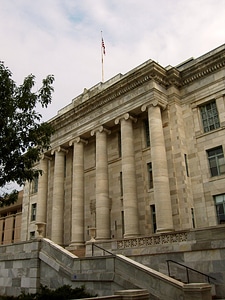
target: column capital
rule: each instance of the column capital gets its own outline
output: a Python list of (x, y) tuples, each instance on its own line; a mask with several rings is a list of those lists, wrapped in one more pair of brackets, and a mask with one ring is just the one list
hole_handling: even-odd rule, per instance
[(46, 160), (51, 160), (53, 159), (49, 156), (45, 154), (41, 154), (40, 159), (41, 160), (48, 159)]
[(96, 128), (91, 131), (91, 136), (93, 136), (97, 133), (95, 132), (101, 132), (99, 133), (106, 132), (108, 134), (109, 134), (112, 132), (106, 128), (105, 127), (101, 125), (102, 126), (100, 126)]
[(129, 120), (127, 119), (131, 119), (135, 124), (137, 122), (137, 118), (134, 117), (128, 113), (126, 113), (124, 114), (119, 117), (115, 119), (115, 123), (116, 125), (119, 124), (122, 119)]
[(155, 107), (158, 106), (163, 110), (165, 110), (168, 104), (166, 100), (158, 98), (154, 98), (154, 99), (147, 103), (143, 105), (142, 104), (141, 111), (143, 111), (143, 112), (147, 110), (147, 108), (151, 106)]
[(58, 147), (54, 149), (52, 149), (51, 154), (54, 155), (56, 151), (57, 152), (64, 152), (65, 154), (68, 153), (68, 150), (64, 148), (61, 146)]
[(76, 138), (72, 140), (69, 142), (69, 146), (71, 146), (75, 143), (78, 143), (76, 144), (81, 143), (88, 144), (88, 141), (84, 139), (83, 139), (80, 137), (76, 137)]

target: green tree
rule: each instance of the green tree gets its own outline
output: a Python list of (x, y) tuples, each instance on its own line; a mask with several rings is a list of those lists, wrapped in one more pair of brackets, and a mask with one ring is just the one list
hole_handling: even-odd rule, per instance
[[(33, 168), (35, 162), (39, 160), (40, 156), (43, 152), (43, 150), (48, 148), (50, 144), (50, 138), (53, 132), (52, 126), (46, 122), (41, 122), (42, 115), (36, 111), (37, 104), (45, 108), (50, 104), (52, 99), (54, 76), (49, 74), (42, 82), (42, 86), (38, 91), (34, 92), (35, 76), (31, 74), (25, 78), (22, 85), (17, 86), (12, 77), (11, 71), (5, 66), (3, 62), (0, 62), (0, 190), (8, 183), (14, 182), (21, 186), (26, 180), (31, 181), (41, 173), (41, 171)], [(0, 206), (8, 205), (16, 201), (18, 192), (14, 191), (9, 194), (0, 192)]]

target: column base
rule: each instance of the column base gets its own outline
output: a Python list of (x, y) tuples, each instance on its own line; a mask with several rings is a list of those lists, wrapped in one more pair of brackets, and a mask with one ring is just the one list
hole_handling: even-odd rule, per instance
[(123, 238), (125, 239), (134, 238), (140, 237), (140, 234), (124, 234)]
[(172, 228), (160, 228), (156, 230), (156, 233), (162, 234), (163, 233), (170, 233), (176, 231)]

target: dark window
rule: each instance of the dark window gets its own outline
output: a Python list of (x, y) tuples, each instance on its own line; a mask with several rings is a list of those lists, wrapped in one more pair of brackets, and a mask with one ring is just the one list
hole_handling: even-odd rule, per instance
[(212, 177), (215, 176), (221, 175), (225, 173), (225, 164), (223, 151), (222, 146), (219, 146), (219, 147), (208, 150), (207, 151), (208, 156), (209, 164), (211, 175)]
[(36, 203), (34, 203), (33, 205), (32, 203), (31, 210), (31, 221), (35, 221), (36, 219)]
[(33, 232), (30, 232), (30, 239), (34, 239), (35, 237), (35, 231), (31, 231)]
[(215, 101), (211, 101), (205, 105), (200, 107), (200, 109), (202, 120), (204, 132), (208, 132), (215, 129), (219, 128), (220, 126), (219, 118), (217, 109)]
[(122, 172), (120, 172), (120, 195), (122, 198), (123, 194), (123, 181)]
[(121, 133), (119, 130), (118, 135), (118, 152), (120, 158), (122, 155), (122, 150), (121, 137)]
[(152, 168), (152, 164), (150, 161), (147, 165), (148, 171), (148, 179), (149, 189), (152, 189), (153, 187), (153, 177)]
[(225, 222), (225, 194), (220, 195), (214, 196), (215, 205), (216, 209), (217, 218), (218, 224), (224, 224)]
[(122, 237), (123, 237), (125, 232), (124, 223), (124, 211), (121, 211), (121, 215), (122, 227)]
[(188, 165), (187, 154), (184, 154), (185, 164), (187, 177), (189, 177), (189, 170)]
[(193, 228), (195, 228), (195, 221), (194, 208), (191, 208), (191, 210), (192, 222)]
[(149, 127), (149, 123), (147, 118), (146, 120), (145, 118), (144, 123), (145, 137), (146, 147), (150, 147), (150, 138)]
[(32, 192), (31, 190), (32, 194), (39, 192), (38, 191), (38, 177), (35, 177), (32, 182)]
[(150, 205), (151, 212), (151, 216), (152, 222), (153, 233), (156, 233), (157, 230), (156, 217), (155, 205)]

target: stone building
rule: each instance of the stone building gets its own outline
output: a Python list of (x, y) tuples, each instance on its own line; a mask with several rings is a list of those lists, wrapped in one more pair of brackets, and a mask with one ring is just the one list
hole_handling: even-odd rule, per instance
[(25, 186), (24, 191), (21, 239), (25, 241), (37, 236), (37, 224), (40, 233), (54, 242), (72, 249), (82, 247), (90, 238), (90, 229), (96, 228), (95, 240), (104, 240), (128, 238), (200, 228), (216, 226), (225, 222), (225, 163), (224, 159), (225, 117), (225, 44), (196, 59), (192, 58), (175, 67), (163, 67), (154, 61), (150, 60), (123, 75), (119, 74), (106, 82), (97, 84), (90, 89), (86, 89), (68, 105), (60, 110), (56, 116), (48, 121), (56, 128), (51, 140), (51, 149), (45, 153), (36, 167), (43, 170), (43, 175), (39, 177), (39, 181)]
[(22, 213), (22, 209), (23, 191), (20, 191), (18, 195), (18, 199), (16, 203), (12, 204), (9, 206), (5, 206), (1, 208), (0, 209), (0, 245), (4, 245), (19, 242), (21, 239), (21, 225)]

